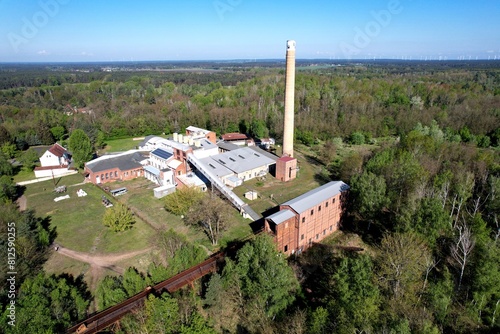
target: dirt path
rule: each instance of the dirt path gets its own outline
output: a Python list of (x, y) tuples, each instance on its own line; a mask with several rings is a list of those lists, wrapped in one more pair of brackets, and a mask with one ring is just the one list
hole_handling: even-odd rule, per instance
[(106, 255), (95, 255), (87, 253), (78, 252), (64, 247), (59, 246), (57, 253), (77, 260), (83, 262), (90, 264), (90, 268), (87, 273), (89, 276), (89, 288), (94, 292), (100, 278), (103, 276), (105, 269), (111, 270), (119, 274), (124, 274), (124, 268), (116, 265), (116, 263), (145, 253), (151, 251), (153, 248), (149, 248), (141, 250), (123, 253), (118, 253)]
[(16, 202), (17, 202), (20, 211), (25, 211), (27, 208), (27, 199), (25, 195), (22, 195), (22, 196), (18, 198)]

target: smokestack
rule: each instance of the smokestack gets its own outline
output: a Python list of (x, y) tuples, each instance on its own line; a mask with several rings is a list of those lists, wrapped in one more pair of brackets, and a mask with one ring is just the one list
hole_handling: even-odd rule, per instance
[(284, 122), (283, 145), (283, 155), (293, 157), (294, 126), (294, 102), (295, 80), (295, 48), (296, 44), (294, 40), (287, 40), (286, 63), (285, 93), (285, 107)]

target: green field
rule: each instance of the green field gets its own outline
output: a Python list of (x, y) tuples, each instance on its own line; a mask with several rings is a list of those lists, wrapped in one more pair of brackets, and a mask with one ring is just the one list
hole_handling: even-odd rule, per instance
[[(99, 150), (99, 154), (114, 152), (120, 152), (129, 150), (136, 149), (138, 145), (143, 141), (142, 137), (138, 137), (134, 138), (129, 138), (115, 139), (105, 140), (105, 149)], [(167, 135), (157, 135), (160, 137), (167, 138)]]
[[(55, 242), (73, 250), (82, 252), (103, 253), (122, 252), (143, 249), (149, 245), (149, 239), (155, 232), (150, 226), (138, 219), (133, 228), (127, 231), (118, 233), (112, 232), (102, 224), (102, 218), (106, 209), (101, 202), (102, 190), (93, 184), (82, 184), (84, 176), (78, 174), (56, 179), (58, 185), (67, 185), (67, 192), (63, 194), (57, 194), (53, 192), (54, 184), (52, 180), (37, 183), (26, 186), (25, 194), (28, 208), (35, 209), (38, 216), (48, 217), (52, 228), (56, 228), (57, 236)], [(78, 189), (83, 189), (88, 195), (84, 197), (78, 197), (76, 193)], [(68, 194), (70, 198), (55, 202), (53, 198)]]
[[(195, 226), (186, 225), (181, 217), (171, 214), (164, 209), (164, 203), (162, 199), (155, 198), (153, 194), (153, 188), (156, 186), (146, 179), (141, 178), (131, 181), (114, 183), (112, 188), (127, 187), (128, 193), (117, 198), (131, 208), (145, 221), (156, 229), (172, 229), (178, 233), (184, 235), (191, 241), (195, 243), (200, 244), (211, 250), (215, 250), (208, 238), (200, 229)], [(223, 245), (229, 241), (247, 236), (251, 233), (250, 220), (244, 219), (235, 209), (233, 219), (229, 228), (224, 234), (220, 244)]]

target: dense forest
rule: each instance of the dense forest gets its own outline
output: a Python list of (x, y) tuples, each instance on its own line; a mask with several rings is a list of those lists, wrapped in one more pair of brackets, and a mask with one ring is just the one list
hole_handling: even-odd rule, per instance
[[(357, 252), (319, 244), (301, 255), (286, 259), (277, 252), (270, 239), (262, 235), (246, 243), (229, 258), (218, 273), (177, 294), (150, 298), (143, 309), (125, 318), (116, 332), (128, 333), (488, 333), (500, 331), (500, 64), (498, 62), (297, 62), (295, 140), (308, 148), (309, 155), (324, 166), (324, 179), (341, 179), (352, 187), (340, 238), (360, 237), (366, 250)], [(0, 198), (8, 204), (1, 207), (2, 235), (7, 233), (7, 223), (13, 219), (23, 222), (18, 232), (27, 245), (18, 262), (27, 268), (19, 283), (18, 321), (27, 327), (59, 332), (83, 317), (91, 297), (84, 283), (70, 276), (48, 276), (41, 271), (47, 247), (54, 237), (49, 225), (31, 211), (19, 213), (11, 202), (19, 193), (10, 177), (14, 172), (8, 160), (15, 157), (24, 164), (29, 162), (29, 146), (66, 142), (75, 129), (84, 130), (96, 150), (113, 138), (177, 132), (192, 124), (221, 133), (241, 131), (258, 138), (272, 136), (281, 142), (284, 95), (284, 70), (281, 62), (233, 64), (137, 64), (133, 66), (102, 64), (0, 66)], [(153, 263), (145, 274), (131, 267), (123, 276), (104, 278), (94, 295), (101, 310), (203, 259), (203, 250), (171, 231), (158, 236), (157, 243), (170, 260)], [(365, 143), (376, 144), (376, 149), (353, 150), (346, 157), (337, 154), (342, 147), (362, 148)], [(2, 289), (3, 320), (8, 315), (6, 289)], [(3, 330), (11, 330), (4, 322)]]

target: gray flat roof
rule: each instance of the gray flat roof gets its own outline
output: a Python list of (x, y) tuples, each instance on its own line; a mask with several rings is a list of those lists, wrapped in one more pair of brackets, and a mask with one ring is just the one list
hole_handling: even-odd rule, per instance
[(279, 158), (279, 157), (271, 153), (264, 150), (257, 146), (250, 146), (248, 147), (254, 151), (259, 154), (264, 155), (269, 158), (276, 162)]
[(241, 173), (263, 166), (267, 166), (276, 162), (272, 159), (265, 155), (260, 152), (256, 151), (249, 147), (244, 147), (239, 149), (227, 152), (212, 156), (210, 158), (219, 163), (223, 165), (236, 173)]
[(326, 200), (336, 195), (341, 192), (349, 189), (348, 185), (341, 181), (332, 181), (328, 183), (297, 197), (282, 204), (289, 206), (299, 214), (315, 206), (320, 204)]
[(125, 171), (140, 168), (142, 168), (141, 161), (147, 158), (138, 152), (133, 152), (135, 153), (117, 155), (116, 157), (112, 156), (108, 157), (105, 159), (97, 159), (93, 161), (86, 163), (86, 167), (90, 169), (94, 173), (116, 168), (120, 169), (121, 171)]
[(241, 148), (241, 146), (239, 146), (233, 143), (222, 141), (221, 141), (217, 143), (217, 145), (218, 147), (224, 150), (229, 151), (235, 150)]
[(285, 209), (278, 212), (271, 215), (272, 216), (267, 217), (267, 219), (272, 220), (276, 225), (280, 224), (285, 221), (295, 216), (295, 213), (290, 210), (286, 209)]
[(203, 165), (206, 170), (210, 170), (213, 173), (219, 178), (234, 174), (233, 171), (232, 171), (216, 161), (215, 161), (210, 157), (206, 157), (208, 158), (199, 159), (200, 163)]

